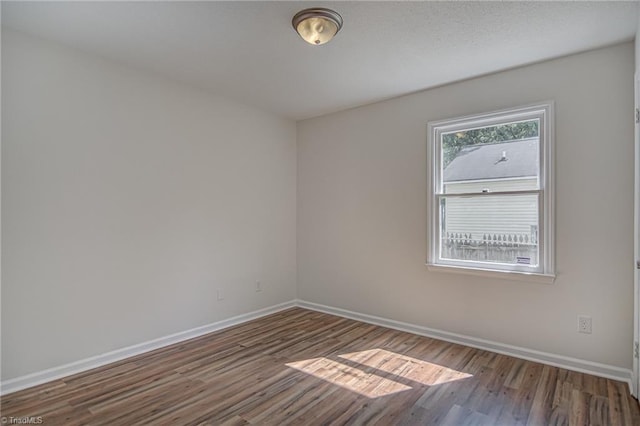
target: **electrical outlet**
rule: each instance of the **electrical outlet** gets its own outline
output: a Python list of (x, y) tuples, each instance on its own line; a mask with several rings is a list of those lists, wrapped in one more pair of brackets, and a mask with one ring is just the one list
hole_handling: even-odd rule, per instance
[(592, 332), (592, 318), (588, 316), (578, 316), (578, 332), (587, 334), (591, 334)]
[(260, 281), (256, 281), (255, 291), (257, 292), (261, 292), (262, 290), (262, 286)]
[(217, 300), (220, 301), (224, 300), (224, 294), (222, 289), (217, 289)]

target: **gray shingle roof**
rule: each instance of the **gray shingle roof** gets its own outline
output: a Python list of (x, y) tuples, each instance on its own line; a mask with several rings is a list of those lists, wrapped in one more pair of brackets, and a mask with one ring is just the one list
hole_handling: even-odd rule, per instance
[[(444, 170), (444, 182), (507, 178), (537, 176), (539, 168), (539, 158), (538, 151), (539, 141), (537, 137), (526, 139), (486, 144), (471, 145), (463, 148)], [(503, 159), (503, 153), (506, 154)]]

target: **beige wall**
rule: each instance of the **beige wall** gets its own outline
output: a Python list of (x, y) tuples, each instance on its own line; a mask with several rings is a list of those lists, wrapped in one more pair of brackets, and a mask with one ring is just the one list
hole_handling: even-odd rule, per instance
[[(2, 31), (2, 380), (57, 366), (296, 298), (296, 161), (298, 169), (297, 218), (298, 293), (301, 299), (448, 331), (627, 368), (631, 367), (632, 307), (633, 126), (627, 115), (633, 104), (633, 44), (629, 43), (479, 78), (299, 123), (296, 160), (296, 124), (263, 112), (47, 42)], [(426, 271), (426, 122), (514, 106), (543, 100), (556, 100), (557, 148), (557, 281), (552, 285), (508, 281)], [(593, 335), (576, 333), (577, 314), (593, 316)], [(262, 280), (264, 292), (254, 293), (255, 280)], [(216, 289), (222, 289), (226, 300), (216, 301)]]
[[(2, 31), (2, 380), (60, 365), (294, 299), (296, 294), (295, 188), (296, 184), (296, 123), (263, 112), (50, 43)], [(223, 288), (225, 300), (217, 302), (216, 289)], [(255, 293), (255, 280), (261, 280), (264, 291)]]
[(638, 23), (635, 40), (635, 51), (636, 71), (640, 71), (640, 42), (639, 44), (640, 38), (640, 9), (638, 9)]
[[(498, 342), (627, 368), (631, 368), (633, 296), (633, 122), (629, 119), (633, 104), (634, 43), (627, 43), (474, 79), (298, 123), (298, 292), (300, 299)], [(556, 107), (556, 239), (557, 281), (552, 285), (529, 282), (518, 282), (428, 271), (426, 265), (426, 122), (523, 105), (553, 99)], [(577, 315), (593, 316), (593, 333), (589, 335), (577, 333)]]

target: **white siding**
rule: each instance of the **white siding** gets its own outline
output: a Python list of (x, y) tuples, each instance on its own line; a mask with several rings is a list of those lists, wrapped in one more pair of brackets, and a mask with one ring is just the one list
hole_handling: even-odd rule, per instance
[(537, 178), (533, 177), (528, 178), (491, 180), (484, 180), (460, 182), (445, 182), (444, 187), (445, 193), (453, 194), (454, 193), (465, 193), (482, 192), (483, 189), (488, 189), (492, 192), (504, 191), (525, 190), (537, 189)]
[[(480, 197), (464, 198), (446, 198), (446, 205), (444, 233), (472, 234), (472, 239), (482, 239), (484, 234), (510, 234), (531, 235), (532, 227), (538, 225), (538, 216), (537, 195), (496, 196), (484, 195)], [(537, 178), (532, 178), (522, 179), (499, 180), (493, 181), (479, 181), (445, 184), (445, 192), (450, 194), (461, 193), (478, 193), (487, 188), (492, 192), (531, 189), (537, 188)]]

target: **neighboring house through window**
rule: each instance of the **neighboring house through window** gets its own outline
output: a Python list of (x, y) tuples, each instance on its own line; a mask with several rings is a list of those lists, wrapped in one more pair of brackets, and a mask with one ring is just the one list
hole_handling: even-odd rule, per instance
[(552, 103), (537, 105), (493, 113), (429, 123), (429, 243), (428, 264), (430, 268), (492, 274), (513, 273), (538, 277), (545, 281), (553, 280), (553, 193), (552, 170), (553, 153), (552, 132)]

